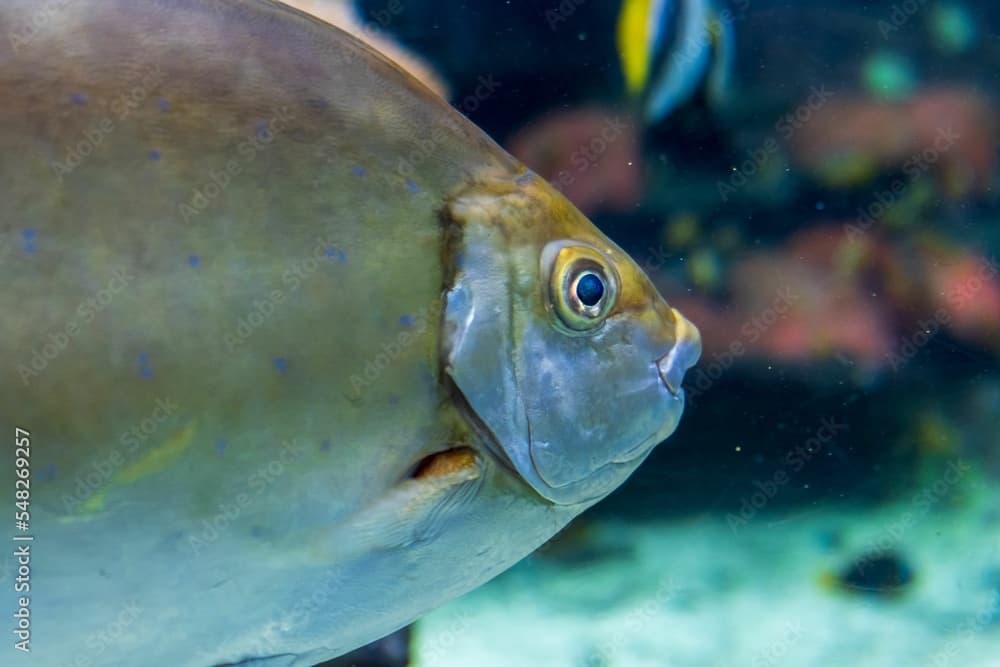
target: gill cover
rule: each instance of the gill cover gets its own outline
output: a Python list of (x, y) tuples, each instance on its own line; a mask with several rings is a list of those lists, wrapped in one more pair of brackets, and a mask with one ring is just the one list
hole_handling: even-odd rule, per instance
[[(595, 502), (622, 483), (656, 444), (672, 433), (683, 409), (683, 395), (675, 398), (660, 381), (654, 360), (666, 353), (674, 341), (653, 335), (673, 329), (673, 310), (652, 302), (646, 316), (654, 326), (610, 315), (614, 304), (601, 301), (621, 297), (616, 260), (631, 261), (544, 183), (520, 188), (493, 183), (466, 192), (452, 200), (446, 214), (453, 226), (448, 255), (453, 271), (445, 297), (443, 354), (446, 371), (476, 417), (489, 431), (498, 454), (540, 495), (557, 504)], [(540, 229), (566, 237), (539, 241)], [(606, 280), (599, 287), (589, 275)], [(558, 290), (581, 288), (569, 295)], [(561, 213), (571, 221), (557, 223)]]

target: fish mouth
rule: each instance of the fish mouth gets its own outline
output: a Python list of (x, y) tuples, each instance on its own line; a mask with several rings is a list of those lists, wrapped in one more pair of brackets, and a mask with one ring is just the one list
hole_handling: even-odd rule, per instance
[(670, 351), (655, 361), (658, 374), (662, 383), (675, 398), (679, 398), (683, 391), (681, 387), (686, 372), (696, 364), (701, 355), (702, 349), (700, 334), (695, 326), (679, 313), (672, 309), (676, 319), (677, 333), (676, 341)]

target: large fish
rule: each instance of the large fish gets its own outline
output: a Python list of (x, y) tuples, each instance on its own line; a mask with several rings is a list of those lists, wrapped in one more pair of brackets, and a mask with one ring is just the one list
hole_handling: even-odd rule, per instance
[(17, 632), (3, 649), (2, 664), (203, 667), (221, 664), (312, 665), (380, 637), (505, 570), (623, 482), (659, 442), (675, 429), (683, 409), (682, 377), (701, 352), (698, 331), (662, 299), (636, 264), (552, 189), (431, 92), (354, 38), (296, 10), (265, 0), (5, 0), (0, 7), (0, 180), (3, 184), (0, 423), (6, 437), (9, 501), (20, 478), (12, 576), (20, 591), (6, 602)]

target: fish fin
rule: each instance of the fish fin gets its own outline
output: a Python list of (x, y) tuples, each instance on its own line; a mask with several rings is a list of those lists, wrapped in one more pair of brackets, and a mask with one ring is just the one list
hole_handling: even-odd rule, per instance
[(627, 90), (632, 95), (638, 94), (646, 84), (648, 79), (651, 54), (650, 42), (648, 38), (651, 0), (625, 0), (619, 16), (617, 28), (617, 45)]
[(662, 120), (677, 108), (690, 99), (703, 84), (712, 54), (709, 40), (704, 39), (706, 32), (711, 29), (709, 0), (686, 0), (680, 5), (677, 41), (666, 44), (654, 59), (662, 63), (650, 80), (644, 115), (651, 125)]
[(714, 108), (724, 103), (731, 81), (735, 50), (735, 37), (732, 16), (715, 8), (711, 13), (709, 20), (709, 32), (713, 54), (712, 62), (708, 76), (706, 87), (707, 99)]
[(334, 529), (328, 540), (329, 549), (341, 557), (376, 550), (397, 549), (432, 540), (440, 533), (451, 515), (459, 510), (477, 494), (482, 482), (482, 469), (474, 451), (465, 447), (458, 447), (427, 457), (410, 477), (400, 482), (384, 496), (352, 516), (344, 523)]
[(294, 667), (299, 657), (295, 654), (282, 654), (256, 658), (249, 658), (236, 663), (228, 663), (216, 666), (219, 667)]

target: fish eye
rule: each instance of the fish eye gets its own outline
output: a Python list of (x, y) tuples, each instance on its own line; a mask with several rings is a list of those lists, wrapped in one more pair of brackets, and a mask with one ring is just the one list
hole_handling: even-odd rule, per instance
[(553, 308), (562, 324), (573, 331), (582, 332), (593, 330), (602, 323), (613, 306), (617, 295), (617, 275), (605, 257), (595, 249), (582, 246), (571, 246), (560, 249), (554, 260), (551, 274), (550, 297)]
[(578, 300), (586, 307), (593, 307), (598, 305), (603, 297), (605, 292), (604, 281), (597, 274), (590, 272), (585, 272), (576, 279), (574, 289), (574, 293)]

